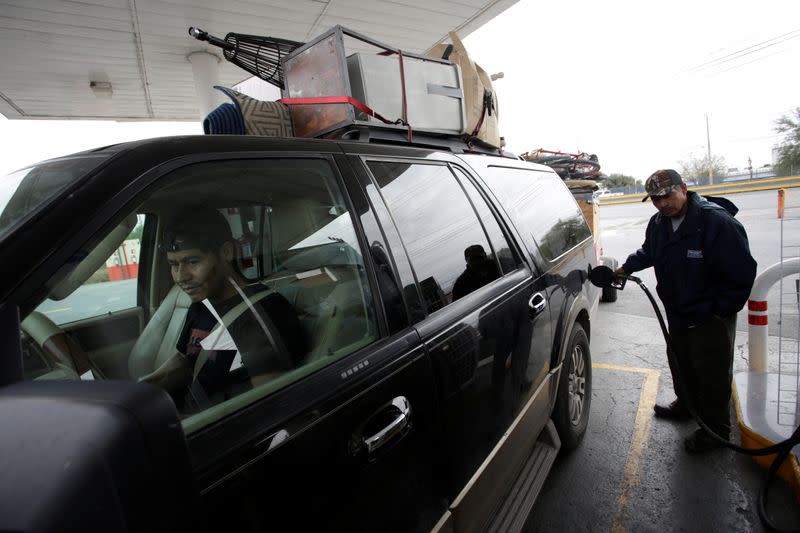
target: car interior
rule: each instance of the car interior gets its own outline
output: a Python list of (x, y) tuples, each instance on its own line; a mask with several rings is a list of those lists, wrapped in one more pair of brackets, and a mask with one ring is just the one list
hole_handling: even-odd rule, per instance
[[(252, 160), (200, 163), (175, 171), (162, 187), (150, 193), (136, 209), (99, 237), (91, 239), (80, 261), (61, 270), (48, 284), (49, 298), (22, 321), (26, 377), (30, 379), (138, 379), (152, 372), (173, 355), (192, 299), (174, 283), (160, 241), (162, 221), (179, 209), (200, 205), (217, 209), (229, 223), (235, 244), (237, 267), (249, 284), (261, 286), (260, 293), (278, 292), (292, 305), (301, 323), (308, 350), (298, 366), (262, 384), (241, 383), (222, 398), (205, 404), (197, 404), (183, 412), (185, 430), (191, 431), (219, 419), (374, 341), (379, 336), (362, 256), (350, 216), (328, 163), (322, 160), (285, 160), (265, 162)], [(120, 247), (127, 243), (139, 225), (138, 271), (132, 280), (105, 280), (104, 273)], [(106, 286), (129, 284), (131, 307), (116, 310), (103, 300)], [(59, 310), (86, 307), (85, 317), (58, 324)], [(241, 371), (241, 358), (236, 357), (229, 370), (232, 376)], [(247, 314), (251, 302), (237, 311)]]

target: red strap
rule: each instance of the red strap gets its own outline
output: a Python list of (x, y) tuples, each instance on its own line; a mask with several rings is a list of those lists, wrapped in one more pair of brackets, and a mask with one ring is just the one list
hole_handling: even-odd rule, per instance
[(490, 111), (487, 105), (487, 101), (486, 90), (484, 89), (483, 103), (482, 108), (481, 116), (474, 129), (471, 136), (475, 138), (478, 134), (483, 124), (484, 120), (486, 116)]
[(319, 97), (291, 98), (283, 98), (278, 100), (278, 102), (289, 105), (309, 105), (332, 104), (349, 104), (371, 116), (387, 124), (393, 124), (393, 122), (388, 120), (370, 108), (362, 102), (354, 98), (347, 96), (323, 96)]

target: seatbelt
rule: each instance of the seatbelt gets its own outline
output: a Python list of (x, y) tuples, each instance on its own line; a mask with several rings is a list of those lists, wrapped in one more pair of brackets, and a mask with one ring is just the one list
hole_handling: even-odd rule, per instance
[[(248, 308), (253, 312), (259, 322), (259, 324), (265, 332), (269, 340), (274, 346), (278, 346), (270, 330), (252, 305), (269, 295), (275, 292), (272, 288), (256, 294), (251, 297), (247, 297), (236, 284), (238, 291), (244, 300), (228, 311), (224, 316), (220, 317), (212, 305), (207, 299), (202, 302), (217, 320), (217, 323), (207, 337), (200, 342), (203, 349), (198, 356), (193, 369), (193, 378), (195, 381), (201, 369), (208, 359), (208, 353), (214, 350), (213, 346), (204, 347), (204, 343), (208, 344), (219, 339), (222, 335), (227, 334), (230, 338), (230, 334), (227, 328)], [(205, 342), (209, 339), (212, 339), (207, 343)], [(275, 326), (270, 322), (270, 326)]]

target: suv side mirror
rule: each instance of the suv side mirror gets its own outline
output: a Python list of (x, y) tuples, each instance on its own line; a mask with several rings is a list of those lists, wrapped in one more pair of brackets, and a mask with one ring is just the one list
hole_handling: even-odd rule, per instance
[(165, 392), (151, 385), (119, 381), (92, 382), (80, 381), (35, 381), (10, 385), (0, 389), (0, 459), (3, 481), (0, 485), (0, 530), (25, 532), (56, 531), (196, 531), (198, 494), (194, 486), (187, 446), (175, 406)]

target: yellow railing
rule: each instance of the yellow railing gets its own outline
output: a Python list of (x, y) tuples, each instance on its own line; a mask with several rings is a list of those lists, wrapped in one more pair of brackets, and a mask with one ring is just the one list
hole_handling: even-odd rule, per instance
[[(800, 176), (790, 176), (792, 177), (772, 178), (742, 182), (735, 182), (703, 186), (695, 187), (690, 187), (690, 190), (701, 193), (707, 191), (723, 192), (727, 194), (768, 190), (783, 188), (791, 188), (800, 187)], [(638, 193), (629, 195), (617, 196), (600, 200), (600, 205), (610, 205), (630, 203), (641, 201), (645, 193)], [(791, 181), (796, 181), (799, 183), (785, 183)], [(742, 187), (746, 183), (748, 187)]]

